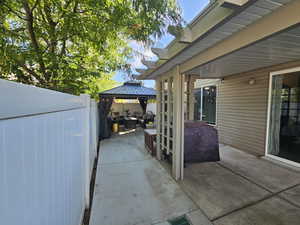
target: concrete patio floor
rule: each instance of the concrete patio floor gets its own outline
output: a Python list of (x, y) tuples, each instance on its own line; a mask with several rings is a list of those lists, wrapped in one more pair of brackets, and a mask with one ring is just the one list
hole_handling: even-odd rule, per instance
[(91, 225), (149, 225), (153, 224), (168, 225), (167, 220), (184, 215), (194, 225), (300, 225), (300, 176), (298, 171), (283, 167), (272, 162), (249, 155), (228, 146), (221, 146), (220, 151), (222, 161), (215, 163), (208, 163), (188, 164), (185, 170), (185, 177), (183, 181), (175, 182), (165, 168), (145, 151), (142, 131), (129, 134), (118, 136), (101, 142), (100, 151), (94, 199), (91, 216)]
[(145, 151), (142, 132), (138, 132), (125, 135), (118, 136), (102, 141), (100, 148), (100, 158), (97, 171), (96, 184), (91, 216), (91, 225), (146, 225), (155, 224), (196, 210), (198, 208), (181, 189), (179, 186), (164, 169), (160, 164)]

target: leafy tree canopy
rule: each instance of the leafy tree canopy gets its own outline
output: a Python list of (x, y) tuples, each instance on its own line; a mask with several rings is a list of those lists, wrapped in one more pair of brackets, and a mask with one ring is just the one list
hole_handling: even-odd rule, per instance
[(110, 89), (121, 85), (122, 84), (112, 79), (114, 73), (110, 74), (104, 74), (99, 77), (94, 77), (92, 76), (85, 80), (85, 86), (84, 84), (85, 90), (82, 90), (82, 92), (89, 94), (98, 100), (99, 96), (98, 95), (99, 92), (105, 91)]
[(0, 78), (8, 79), (65, 92), (76, 94), (93, 87), (87, 83), (118, 69), (128, 69), (127, 61), (132, 55), (132, 51), (128, 45), (128, 40), (136, 40), (147, 44), (151, 38), (157, 38), (166, 32), (169, 25), (177, 26), (181, 24), (181, 16), (175, 0), (0, 0)]

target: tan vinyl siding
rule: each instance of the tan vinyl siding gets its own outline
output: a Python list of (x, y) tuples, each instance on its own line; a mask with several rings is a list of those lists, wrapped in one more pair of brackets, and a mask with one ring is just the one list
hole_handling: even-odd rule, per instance
[[(292, 63), (284, 64), (236, 75), (234, 75), (227, 77), (219, 84), (218, 88), (217, 111), (217, 125), (219, 133), (220, 142), (226, 144), (230, 145), (244, 151), (257, 155), (265, 155), (266, 126), (267, 122), (267, 117), (269, 76), (270, 72), (293, 67), (299, 66), (300, 62), (294, 62)], [(255, 85), (250, 85), (248, 81), (252, 78), (256, 80)]]

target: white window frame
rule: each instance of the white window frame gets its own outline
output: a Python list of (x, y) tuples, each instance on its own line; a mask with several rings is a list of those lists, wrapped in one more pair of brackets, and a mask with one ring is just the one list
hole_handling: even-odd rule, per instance
[(276, 71), (270, 73), (269, 80), (269, 87), (268, 100), (267, 119), (266, 135), (265, 144), (265, 157), (276, 160), (285, 164), (290, 165), (296, 167), (300, 167), (300, 163), (299, 163), (273, 155), (268, 153), (269, 141), (269, 137), (270, 117), (271, 109), (272, 89), (272, 81), (274, 76), (278, 75), (282, 75), (291, 73), (296, 72), (300, 72), (300, 67), (295, 67), (293, 68), (292, 68)]
[(213, 86), (217, 87), (216, 88), (216, 109), (215, 124), (209, 124), (210, 126), (217, 127), (218, 123), (218, 104), (219, 90), (220, 80), (216, 81), (214, 81), (210, 83), (206, 84), (200, 85), (196, 88), (194, 89), (197, 90), (201, 90), (201, 110), (200, 108), (201, 114), (201, 120), (199, 121), (203, 121), (202, 115), (203, 105), (203, 88)]

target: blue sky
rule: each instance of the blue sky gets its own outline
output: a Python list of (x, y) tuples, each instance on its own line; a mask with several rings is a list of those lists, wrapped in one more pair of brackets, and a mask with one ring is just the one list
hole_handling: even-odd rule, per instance
[[(183, 12), (183, 16), (184, 20), (188, 23), (209, 3), (209, 0), (178, 0), (178, 2)], [(155, 47), (159, 47), (161, 48), (167, 46), (167, 45), (173, 38), (173, 36), (169, 35), (167, 35), (163, 37), (155, 44)], [(153, 55), (149, 49), (145, 49), (141, 46), (134, 42), (130, 44), (133, 48), (144, 53), (144, 54), (150, 58), (153, 58)], [(114, 76), (114, 80), (121, 82), (124, 82), (124, 77), (127, 77), (121, 72), (116, 72), (118, 73)], [(142, 66), (139, 58), (135, 58), (131, 63), (137, 68), (142, 68)], [(149, 87), (153, 87), (154, 85), (154, 81), (144, 81), (144, 85)]]

